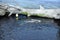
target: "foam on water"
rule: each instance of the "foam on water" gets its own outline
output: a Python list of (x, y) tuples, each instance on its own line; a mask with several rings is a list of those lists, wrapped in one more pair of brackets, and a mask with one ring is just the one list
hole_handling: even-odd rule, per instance
[(30, 19), (32, 20), (28, 20), (24, 22), (28, 23), (32, 23), (37, 22), (41, 22), (41, 20), (34, 19)]

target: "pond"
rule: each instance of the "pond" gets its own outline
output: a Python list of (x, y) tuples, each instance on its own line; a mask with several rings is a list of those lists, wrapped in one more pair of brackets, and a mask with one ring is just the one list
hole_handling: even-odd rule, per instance
[(4, 18), (0, 18), (0, 40), (60, 40), (60, 27), (56, 24), (58, 23), (54, 22), (55, 21), (51, 19), (37, 18), (29, 18), (16, 20), (16, 18), (14, 17), (2, 17)]

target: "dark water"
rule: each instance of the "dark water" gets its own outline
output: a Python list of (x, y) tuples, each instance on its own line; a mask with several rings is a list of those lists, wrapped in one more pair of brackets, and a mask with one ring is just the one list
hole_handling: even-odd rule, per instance
[[(0, 40), (60, 40), (60, 27), (58, 26), (56, 22), (55, 22), (51, 19), (46, 19), (40, 18), (36, 19), (32, 18), (24, 19), (16, 20), (15, 17), (11, 17), (7, 18), (8, 17), (2, 17), (4, 18), (0, 18)], [(35, 22), (35, 20), (36, 20), (36, 21)]]

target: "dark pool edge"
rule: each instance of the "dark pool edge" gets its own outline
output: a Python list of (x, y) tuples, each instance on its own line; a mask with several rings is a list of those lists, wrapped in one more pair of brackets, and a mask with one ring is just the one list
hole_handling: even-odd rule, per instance
[[(19, 16), (22, 15), (27, 17), (27, 18), (31, 17), (29, 18), (39, 18), (48, 19), (52, 19), (56, 21), (60, 21), (60, 19), (56, 19), (47, 17), (35, 16), (32, 15), (28, 17), (27, 15), (19, 14)], [(10, 16), (8, 16), (8, 14), (7, 12), (4, 16), (0, 16), (0, 18), (6, 17), (17, 17), (15, 16), (17, 15), (13, 14)]]

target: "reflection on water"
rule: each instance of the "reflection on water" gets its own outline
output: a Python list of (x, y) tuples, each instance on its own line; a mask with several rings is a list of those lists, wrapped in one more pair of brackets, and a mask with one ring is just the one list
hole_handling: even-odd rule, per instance
[(60, 20), (55, 20), (56, 24), (57, 22), (58, 27), (57, 36), (57, 40), (60, 40)]
[(60, 29), (58, 25), (51, 19), (47, 19), (39, 18), (38, 19), (34, 18), (30, 18), (17, 20), (16, 19), (15, 17), (10, 17), (8, 18), (4, 17), (0, 19), (0, 40), (60, 40)]
[(58, 20), (54, 20), (55, 24), (56, 22), (59, 27), (60, 25), (60, 19)]
[(60, 28), (57, 33), (57, 39), (60, 40)]

